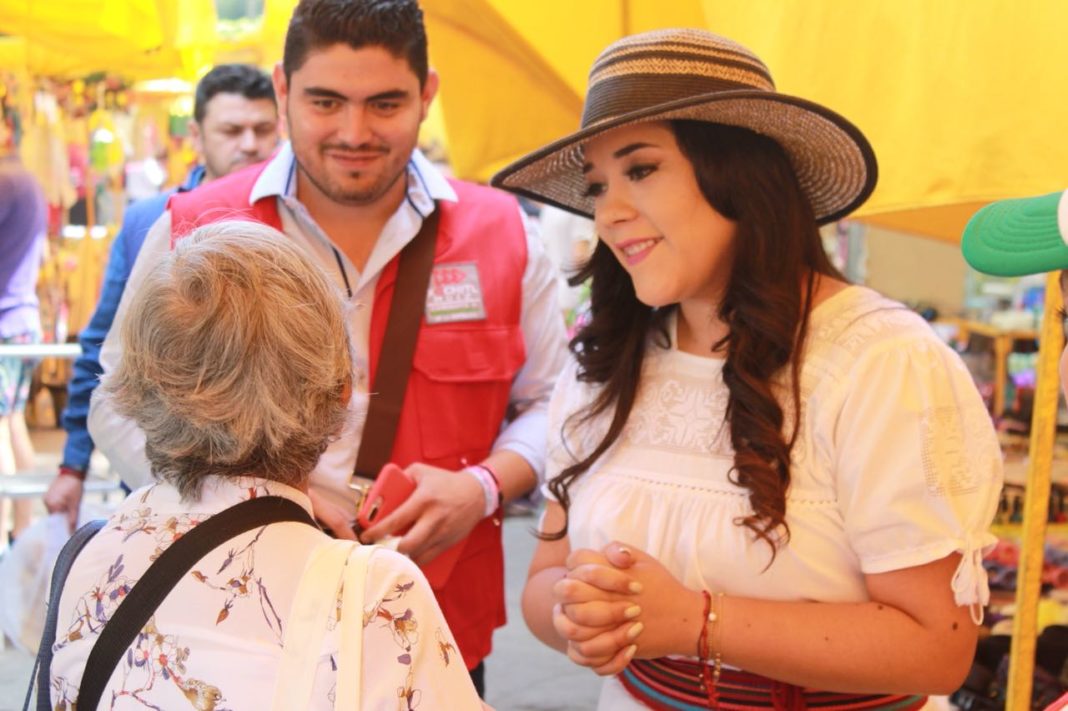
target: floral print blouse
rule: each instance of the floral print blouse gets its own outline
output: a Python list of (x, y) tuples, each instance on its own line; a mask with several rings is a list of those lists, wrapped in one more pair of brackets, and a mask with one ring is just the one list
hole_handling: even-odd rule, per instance
[[(208, 554), (184, 577), (148, 621), (111, 676), (98, 708), (217, 711), (270, 709), (289, 611), (310, 552), (326, 538), (324, 533), (305, 524), (286, 522), (260, 527), (240, 535)], [(144, 571), (169, 545), (212, 514), (255, 496), (274, 495), (291, 499), (311, 511), (309, 497), (292, 487), (262, 479), (209, 477), (197, 502), (182, 502), (176, 488), (162, 482), (133, 492), (83, 550), (72, 567), (60, 600), (58, 629), (51, 672), (51, 700), (54, 710), (74, 711), (84, 664), (102, 628)], [(409, 559), (387, 550), (378, 550), (370, 558), (365, 585), (363, 648), (362, 709), (414, 710), (483, 708), (424, 575)], [(322, 592), (339, 601), (324, 633), (311, 709), (333, 709), (341, 597), (340, 585)]]

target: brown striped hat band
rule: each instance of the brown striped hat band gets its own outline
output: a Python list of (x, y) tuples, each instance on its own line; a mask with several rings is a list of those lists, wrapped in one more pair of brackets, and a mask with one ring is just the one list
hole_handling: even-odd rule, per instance
[(696, 120), (742, 127), (775, 139), (785, 149), (820, 224), (836, 220), (855, 210), (872, 192), (877, 178), (877, 165), (871, 146), (858, 128), (835, 112), (807, 100), (778, 93), (768, 69), (758, 57), (740, 44), (700, 29), (657, 30), (624, 38), (607, 47), (592, 65), (580, 130), (528, 155), (500, 171), (492, 180), (493, 185), (586, 216), (593, 216), (593, 199), (586, 196), (582, 171), (584, 142), (615, 127), (637, 123), (677, 119)]

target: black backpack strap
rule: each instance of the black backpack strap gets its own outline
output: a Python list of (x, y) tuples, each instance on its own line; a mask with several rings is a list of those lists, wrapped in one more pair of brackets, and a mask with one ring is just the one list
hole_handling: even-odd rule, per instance
[(64, 545), (59, 554), (52, 572), (47, 608), (46, 619), (38, 652), (24, 704), (23, 711), (29, 711), (33, 690), (36, 685), (37, 691), (37, 711), (51, 711), (50, 696), (50, 670), (52, 658), (52, 650), (57, 632), (59, 599), (72, 564), (84, 546), (107, 522), (101, 518), (89, 522), (77, 529)]
[(315, 522), (304, 508), (291, 500), (276, 496), (263, 496), (243, 502), (218, 513), (197, 525), (167, 548), (144, 573), (109, 619), (89, 654), (83, 674), (77, 704), (79, 711), (95, 711), (108, 681), (121, 658), (146, 623), (179, 580), (204, 556), (227, 541), (249, 530), (272, 523), (288, 521), (302, 522), (315, 527)]

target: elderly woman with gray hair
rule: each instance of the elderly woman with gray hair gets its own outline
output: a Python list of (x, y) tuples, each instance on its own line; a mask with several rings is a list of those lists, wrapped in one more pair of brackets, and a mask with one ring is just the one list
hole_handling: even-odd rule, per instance
[[(252, 222), (224, 222), (201, 228), (181, 243), (144, 285), (123, 328), (124, 359), (102, 385), (147, 435), (146, 453), (158, 483), (133, 492), (75, 559), (59, 598), (57, 632), (48, 680), (51, 708), (93, 707), (182, 709), (483, 708), (422, 572), (411, 561), (391, 551), (333, 540), (311, 524), (307, 476), (344, 421), (350, 390), (350, 354), (341, 299), (316, 266), (280, 233)], [(176, 581), (172, 590), (162, 582), (169, 572)]]

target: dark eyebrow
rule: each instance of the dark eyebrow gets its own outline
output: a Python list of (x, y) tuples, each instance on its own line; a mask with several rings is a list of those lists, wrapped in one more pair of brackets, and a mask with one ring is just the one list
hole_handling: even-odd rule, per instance
[(373, 95), (367, 98), (366, 102), (384, 101), (393, 100), (402, 100), (406, 99), (410, 96), (409, 92), (401, 89), (396, 89)]
[(311, 86), (313, 87), (306, 87), (303, 91), (304, 95), (322, 98), (331, 98), (341, 100), (345, 100), (347, 97), (336, 91), (325, 88)]
[[(311, 86), (304, 89), (304, 95), (319, 98), (327, 98), (342, 101), (348, 101), (350, 97), (329, 88)], [(401, 89), (395, 89), (386, 91), (370, 96), (365, 99), (365, 103), (394, 100), (406, 100), (411, 95), (408, 91)]]
[[(643, 148), (656, 147), (654, 144), (637, 142), (630, 144), (619, 149), (613, 153), (613, 158), (618, 159), (622, 158), (634, 152)], [(593, 167), (592, 163), (587, 162), (583, 166), (582, 170), (583, 174), (588, 173)]]
[[(249, 127), (256, 128), (273, 126), (277, 122), (269, 120), (263, 120), (247, 126)], [(244, 129), (247, 124), (236, 122), (227, 122), (220, 125), (224, 129), (228, 129), (239, 128)]]
[(633, 143), (622, 148), (613, 153), (613, 157), (617, 159), (622, 158), (640, 149), (650, 147), (656, 147), (652, 144), (648, 143)]

